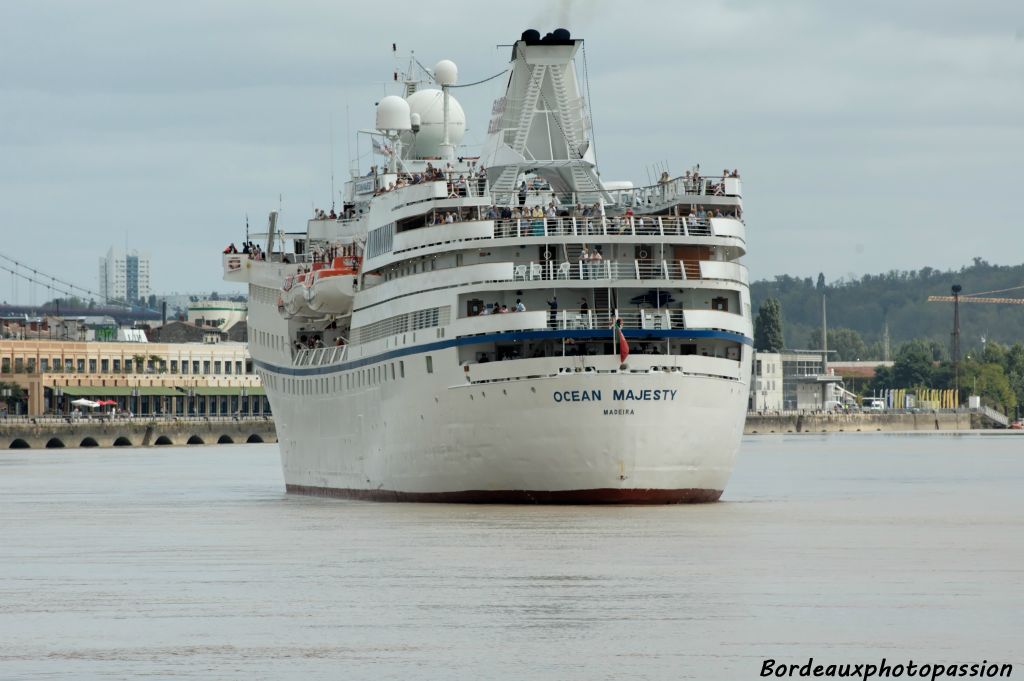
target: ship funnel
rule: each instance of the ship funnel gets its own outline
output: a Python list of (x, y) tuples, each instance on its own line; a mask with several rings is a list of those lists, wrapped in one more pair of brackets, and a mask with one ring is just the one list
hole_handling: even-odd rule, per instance
[(512, 49), (511, 73), (505, 95), (495, 101), (481, 162), (487, 167), (492, 193), (512, 192), (521, 173), (532, 173), (545, 178), (557, 192), (576, 192), (591, 201), (604, 192), (595, 170), (594, 146), (590, 136), (590, 118), (577, 76), (575, 57), (583, 44), (582, 40), (572, 38), (567, 29), (557, 29), (542, 37), (537, 30), (525, 30)]

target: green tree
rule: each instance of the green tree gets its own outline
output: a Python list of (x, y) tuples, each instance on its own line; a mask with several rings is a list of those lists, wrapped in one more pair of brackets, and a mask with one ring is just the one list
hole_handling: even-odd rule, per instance
[[(17, 411), (15, 405), (25, 400), (27, 393), (21, 386), (16, 383), (0, 381), (0, 397), (7, 413), (13, 413)], [(9, 395), (5, 394), (9, 391)]]
[(780, 302), (774, 298), (769, 298), (759, 307), (754, 327), (754, 335), (755, 349), (764, 352), (779, 352), (783, 347), (782, 316)]
[(930, 347), (924, 341), (912, 341), (902, 346), (896, 356), (893, 367), (892, 380), (896, 384), (892, 387), (905, 388), (910, 388), (928, 386), (932, 385), (933, 361)]
[(1017, 403), (1017, 398), (1010, 386), (1010, 383), (1001, 365), (996, 363), (987, 363), (970, 361), (965, 364), (962, 385), (969, 388), (975, 394), (981, 396), (983, 403), (1010, 415), (1014, 413)]
[[(845, 361), (869, 360), (869, 350), (860, 334), (852, 329), (838, 327), (828, 330), (828, 349), (836, 352), (829, 358)], [(821, 331), (818, 327), (810, 332), (808, 346), (810, 348), (821, 348)]]

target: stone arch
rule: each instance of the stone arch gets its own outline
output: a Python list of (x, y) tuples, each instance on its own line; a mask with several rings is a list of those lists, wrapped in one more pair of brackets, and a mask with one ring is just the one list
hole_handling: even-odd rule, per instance
[(117, 437), (114, 441), (112, 445), (116, 447), (133, 446), (131, 441), (127, 437), (122, 435)]
[(246, 440), (247, 443), (263, 443), (264, 441), (262, 437), (258, 434), (253, 433)]
[(233, 444), (234, 440), (227, 434), (223, 434), (218, 438), (217, 443), (220, 444)]
[(97, 441), (91, 437), (85, 437), (80, 443), (79, 447), (95, 447), (99, 446)]
[(174, 445), (173, 441), (166, 435), (160, 435), (154, 442), (154, 446), (159, 446)]
[(65, 444), (58, 438), (54, 437), (49, 439), (46, 443), (45, 448), (64, 448)]
[(9, 449), (24, 449), (31, 448), (28, 442), (21, 438), (16, 438), (9, 444)]
[(188, 438), (187, 443), (189, 445), (201, 445), (205, 444), (203, 440), (197, 435), (192, 435)]

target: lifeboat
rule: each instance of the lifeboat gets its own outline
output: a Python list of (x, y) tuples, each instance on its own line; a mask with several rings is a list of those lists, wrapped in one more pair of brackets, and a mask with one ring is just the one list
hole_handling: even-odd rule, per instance
[(289, 276), (285, 280), (281, 290), (279, 310), (284, 318), (290, 318), (294, 316), (315, 316), (307, 303), (305, 294), (306, 282), (314, 275), (313, 271)]
[(337, 257), (328, 265), (309, 274), (304, 284), (305, 302), (311, 311), (321, 314), (350, 315), (356, 290), (357, 280), (362, 261), (361, 257), (349, 254)]

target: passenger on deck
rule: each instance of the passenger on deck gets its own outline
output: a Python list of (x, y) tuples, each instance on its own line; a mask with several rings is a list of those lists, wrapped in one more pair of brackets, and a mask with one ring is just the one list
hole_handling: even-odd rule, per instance
[(525, 312), (526, 308), (524, 304), (521, 300), (522, 299), (517, 299), (517, 301), (515, 309), (516, 312)]

